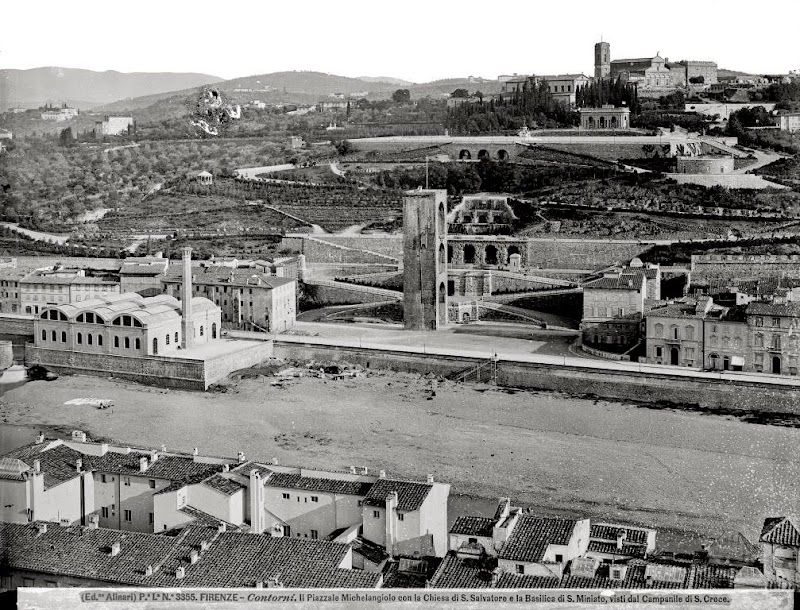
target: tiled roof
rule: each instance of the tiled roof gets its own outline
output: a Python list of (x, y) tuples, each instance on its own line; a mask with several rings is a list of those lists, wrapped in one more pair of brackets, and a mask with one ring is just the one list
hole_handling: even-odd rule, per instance
[(541, 562), (549, 544), (564, 545), (568, 544), (576, 524), (575, 520), (556, 518), (543, 518), (529, 515), (520, 516), (507, 541), (500, 552), (500, 558), (513, 561), (532, 562)]
[(229, 530), (236, 531), (240, 529), (238, 526), (208, 513), (190, 505), (186, 505), (177, 510), (192, 518), (196, 524), (201, 525), (216, 527), (220, 524), (224, 523)]
[(630, 528), (621, 525), (602, 523), (591, 524), (590, 531), (590, 538), (595, 539), (616, 541), (619, 534), (625, 534), (625, 544), (647, 544), (647, 530)]
[(491, 537), (493, 533), (493, 528), (496, 520), (488, 517), (470, 516), (463, 516), (457, 518), (450, 530), (451, 534), (472, 536)]
[(77, 460), (81, 459), (83, 463), (83, 470), (90, 470), (86, 456), (63, 445), (60, 445), (43, 452), (44, 445), (33, 443), (19, 448), (4, 455), (3, 457), (20, 460), (32, 468), (34, 460), (40, 460), (40, 468), (44, 478), (44, 488), (48, 489), (72, 479), (78, 476), (77, 465)]
[(645, 278), (644, 272), (639, 271), (635, 273), (627, 273), (617, 276), (605, 277), (585, 283), (583, 288), (607, 290), (625, 290), (640, 291)]
[(604, 542), (596, 540), (590, 540), (588, 546), (587, 550), (592, 552), (632, 557), (643, 557), (646, 553), (646, 547), (642, 545), (630, 544), (624, 544), (620, 550), (615, 542)]
[[(382, 580), (379, 574), (339, 568), (349, 550), (348, 545), (294, 538), (279, 538), (234, 532), (218, 533), (217, 529), (200, 525), (187, 527), (176, 536), (104, 529), (92, 529), (80, 526), (60, 527), (50, 523), (45, 533), (39, 535), (36, 524), (4, 524), (0, 525), (0, 551), (8, 568), (97, 580), (117, 584), (160, 587), (253, 587), (256, 583), (275, 578), (285, 587), (303, 588), (322, 587), (375, 588)], [(201, 541), (211, 542), (195, 564), (188, 562), (189, 552), (199, 550)], [(109, 551), (114, 542), (120, 542), (120, 552), (113, 557)], [(184, 579), (174, 578), (177, 566), (185, 567)], [(148, 566), (154, 567), (154, 573), (147, 577), (144, 569)]]
[(160, 455), (154, 463), (148, 463), (148, 467), (144, 472), (140, 471), (140, 458), (149, 456), (149, 454), (133, 452), (127, 454), (111, 452), (107, 452), (104, 456), (87, 456), (83, 463), (91, 463), (92, 468), (100, 472), (113, 473), (118, 473), (122, 475), (139, 476), (177, 481), (195, 481), (207, 477), (221, 470), (222, 465), (196, 462), (189, 456)]
[(3, 457), (0, 460), (0, 479), (21, 480), (25, 480), (24, 472), (30, 470), (30, 466), (17, 458)]
[(766, 518), (761, 534), (759, 541), (786, 546), (800, 546), (800, 532), (791, 519), (784, 517), (778, 517), (776, 518)]
[(558, 588), (561, 581), (559, 577), (550, 577), (515, 574), (503, 571), (499, 576), (494, 588), (544, 589), (551, 588)]
[(266, 478), (273, 472), (270, 468), (252, 461), (246, 461), (232, 468), (231, 471), (240, 474), (240, 475), (249, 477), (250, 471), (255, 470), (263, 477)]
[(497, 565), (496, 559), (488, 558), (483, 560), (465, 559), (458, 558), (454, 552), (450, 552), (446, 556), (430, 581), (430, 588), (456, 588), (483, 589), (492, 587), (492, 574)]
[(748, 305), (746, 311), (746, 315), (756, 315), (782, 317), (796, 317), (800, 316), (800, 303), (789, 302), (787, 303), (773, 303), (753, 302)]
[(741, 568), (738, 566), (727, 566), (704, 564), (695, 564), (690, 569), (687, 578), (686, 588), (705, 589), (718, 589), (733, 588), (736, 575)]
[(385, 501), (388, 494), (392, 492), (397, 492), (398, 496), (398, 504), (397, 509), (403, 511), (414, 511), (419, 509), (426, 498), (433, 484), (417, 482), (394, 480), (381, 478), (377, 480), (371, 488), (364, 501), (366, 505), (372, 506), (385, 507)]
[[(272, 276), (251, 268), (235, 268), (223, 266), (211, 266), (207, 267), (192, 267), (193, 283), (197, 285), (208, 285), (206, 284), (256, 288), (275, 288), (296, 281), (290, 278)], [(182, 270), (180, 266), (171, 266), (168, 271), (163, 281), (169, 283), (182, 283)]]
[(384, 580), (381, 588), (399, 588), (406, 589), (410, 588), (419, 589), (426, 588), (428, 580), (427, 575), (423, 573), (409, 572), (401, 572), (399, 569), (399, 563), (393, 562), (386, 566), (384, 573)]
[(241, 490), (247, 487), (243, 485), (219, 474), (217, 474), (203, 481), (202, 484), (226, 495), (232, 495)]
[(273, 472), (264, 482), (264, 486), (318, 492), (362, 496), (366, 496), (373, 484), (371, 481), (359, 481), (332, 479), (319, 477), (308, 477), (298, 474)]

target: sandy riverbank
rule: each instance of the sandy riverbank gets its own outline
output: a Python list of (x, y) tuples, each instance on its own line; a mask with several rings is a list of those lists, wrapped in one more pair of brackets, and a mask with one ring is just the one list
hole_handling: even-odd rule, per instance
[[(715, 535), (737, 529), (754, 539), (765, 516), (797, 512), (800, 501), (800, 429), (744, 423), (733, 418), (682, 411), (645, 409), (634, 405), (550, 393), (510, 392), (488, 386), (440, 383), (431, 398), (431, 381), (416, 375), (380, 372), (345, 382), (303, 378), (279, 388), (271, 385), (272, 378), (243, 379), (221, 394), (164, 390), (92, 377), (63, 376), (55, 382), (30, 382), (0, 396), (0, 420), (6, 423), (72, 426), (99, 436), (137, 445), (160, 446), (189, 451), (196, 446), (206, 454), (233, 455), (242, 450), (250, 457), (323, 468), (346, 468), (352, 464), (387, 470), (391, 476), (422, 478), (428, 473), (452, 484), (454, 492), (487, 498), (511, 494), (515, 501), (549, 512), (616, 519), (669, 529), (683, 529)], [(80, 396), (113, 399), (114, 407), (108, 410), (63, 404)]]

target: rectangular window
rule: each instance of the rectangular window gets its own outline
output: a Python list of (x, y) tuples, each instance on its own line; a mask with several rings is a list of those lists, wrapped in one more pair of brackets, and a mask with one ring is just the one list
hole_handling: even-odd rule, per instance
[(154, 524), (154, 513), (150, 512), (149, 515), (149, 524), (152, 525)]
[(100, 477), (101, 477), (101, 481), (102, 483), (106, 483), (107, 482), (105, 474), (101, 474)]
[(285, 500), (289, 500), (290, 498), (290, 494), (288, 493), (284, 493), (283, 492), (282, 497)]
[(109, 516), (109, 512), (108, 507), (105, 507), (105, 506), (101, 508), (101, 516), (104, 518), (108, 518)]
[(516, 567), (516, 573), (520, 574), (524, 574), (524, 565), (522, 564), (517, 564)]
[(150, 488), (155, 489), (156, 487), (156, 481), (151, 479), (148, 482)]
[(35, 585), (35, 579), (31, 578), (23, 577), (22, 581), (22, 586), (25, 587), (34, 587)]
[(319, 500), (318, 496), (311, 496), (311, 502), (318, 502)]
[(659, 358), (663, 356), (663, 349), (661, 346), (657, 346), (655, 349), (655, 356)]
[(775, 327), (780, 327), (780, 318), (774, 317), (772, 319), (772, 326)]
[(128, 476), (124, 477), (124, 485), (126, 486), (130, 486), (131, 484), (131, 482), (130, 477), (126, 477)]
[(380, 511), (378, 510), (374, 510), (373, 513), (373, 518), (377, 519), (380, 518)]
[(130, 510), (124, 510), (124, 520), (128, 522), (132, 521), (132, 511)]
[(555, 561), (558, 563), (562, 563), (563, 561), (563, 555), (559, 554), (556, 554), (555, 557)]
[(313, 530), (310, 530), (310, 537), (315, 540), (318, 539), (318, 532), (319, 531), (311, 529)]
[(398, 513), (397, 516), (398, 521), (404, 521), (404, 514), (402, 513)]

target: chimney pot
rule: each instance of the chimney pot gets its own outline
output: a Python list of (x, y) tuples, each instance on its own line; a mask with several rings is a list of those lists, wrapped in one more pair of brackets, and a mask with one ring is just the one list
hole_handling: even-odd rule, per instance
[(140, 473), (141, 472), (145, 472), (147, 470), (148, 466), (148, 461), (147, 457), (142, 456), (139, 460)]
[(175, 573), (175, 578), (180, 580), (184, 578), (185, 576), (185, 568), (182, 566), (180, 566), (176, 568)]
[(275, 456), (272, 460), (272, 465), (278, 465), (278, 458), (276, 457)]
[(369, 472), (367, 467), (365, 466), (363, 466), (362, 469), (362, 473), (363, 475), (367, 475), (368, 473)]
[(350, 466), (350, 470), (351, 474), (357, 474), (357, 470), (355, 466)]
[(37, 437), (36, 442), (37, 444), (41, 444), (44, 443), (45, 437), (44, 433), (39, 433)]
[(163, 445), (162, 443), (161, 450), (162, 452), (166, 452), (167, 450), (166, 445)]
[(81, 472), (83, 466), (83, 462), (81, 458), (78, 458), (76, 461), (76, 470), (77, 472)]
[(38, 523), (37, 526), (37, 530), (39, 534), (43, 534), (47, 532), (47, 524), (45, 523)]
[(190, 564), (194, 564), (198, 561), (199, 557), (199, 553), (195, 550), (191, 550), (189, 556), (189, 558)]
[(262, 589), (264, 588), (264, 584), (263, 581), (256, 581), (254, 585), (256, 589)]
[(210, 545), (208, 541), (204, 540), (203, 539), (200, 543), (200, 548), (201, 552), (202, 552), (206, 551), (209, 547)]
[(41, 463), (39, 459), (37, 459), (33, 461), (33, 469), (34, 473), (40, 473), (41, 471)]
[(218, 525), (218, 533), (221, 534), (226, 532), (227, 528), (225, 523), (223, 522)]
[(89, 524), (89, 529), (98, 529), (99, 527), (99, 519), (97, 515), (95, 514), (91, 514), (93, 515), (90, 515), (88, 520)]
[(196, 447), (194, 447), (193, 450), (193, 456), (198, 456), (199, 454), (198, 448)]
[(246, 459), (244, 452), (240, 451), (237, 454), (237, 458), (239, 463), (243, 463), (247, 460)]
[(227, 464), (223, 464), (222, 469), (223, 472), (228, 472), (229, 470), (229, 465)]
[(379, 473), (379, 478), (381, 478), (385, 479), (386, 477), (386, 471), (384, 470), (380, 470)]
[(115, 556), (119, 554), (121, 550), (121, 545), (120, 541), (116, 541), (112, 543), (111, 548), (110, 554), (111, 556)]
[(152, 576), (153, 574), (153, 567), (152, 565), (148, 565), (145, 569), (145, 576)]

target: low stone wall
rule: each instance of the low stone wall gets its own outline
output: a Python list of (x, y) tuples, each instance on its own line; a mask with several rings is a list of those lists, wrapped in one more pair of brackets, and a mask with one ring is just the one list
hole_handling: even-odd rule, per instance
[(85, 374), (105, 377), (115, 377), (154, 386), (182, 389), (203, 390), (236, 370), (252, 366), (269, 358), (272, 354), (272, 342), (243, 342), (242, 349), (201, 360), (155, 356), (143, 357), (131, 357), (108, 354), (97, 354), (79, 353), (35, 347), (33, 344), (27, 344), (25, 350), (25, 365), (40, 364), (59, 373)]
[(630, 361), (630, 356), (624, 354), (620, 354), (608, 352), (590, 347), (582, 343), (581, 349), (585, 352), (591, 355), (602, 358), (610, 360), (619, 361)]
[(34, 320), (33, 316), (26, 316), (11, 314), (0, 314), (0, 335), (16, 335), (29, 337), (33, 338), (34, 332)]
[[(352, 289), (337, 287), (303, 284), (302, 288), (301, 301), (304, 308), (309, 309), (333, 305), (359, 304), (362, 303), (377, 303), (389, 300), (386, 295), (374, 294), (359, 290), (359, 286), (354, 285)], [(397, 293), (402, 297), (402, 293)]]
[(650, 246), (634, 243), (627, 243), (577, 240), (573, 241), (563, 241), (530, 239), (528, 243), (528, 268), (534, 267), (568, 269), (597, 269), (621, 262), (627, 262), (647, 250)]
[[(666, 370), (658, 375), (625, 371), (586, 369), (582, 367), (499, 360), (497, 371), (499, 385), (528, 389), (558, 391), (574, 394), (585, 394), (604, 398), (651, 403), (666, 402), (699, 406), (703, 408), (800, 414), (800, 390), (789, 387), (782, 387), (745, 381), (689, 378), (671, 375)], [(413, 353), (391, 350), (292, 343), (275, 340), (274, 353), (276, 357), (296, 360), (343, 361), (371, 368), (447, 376), (486, 361), (486, 358)]]

